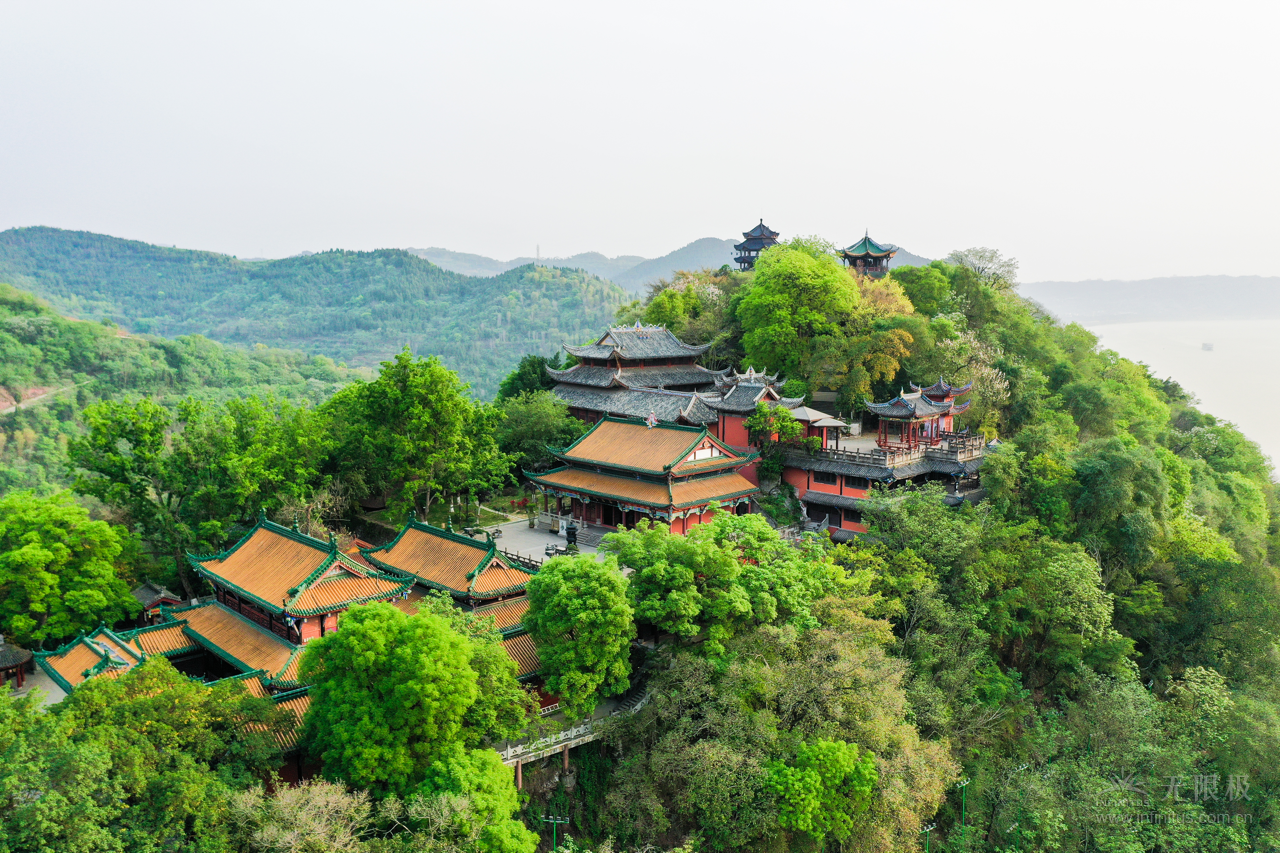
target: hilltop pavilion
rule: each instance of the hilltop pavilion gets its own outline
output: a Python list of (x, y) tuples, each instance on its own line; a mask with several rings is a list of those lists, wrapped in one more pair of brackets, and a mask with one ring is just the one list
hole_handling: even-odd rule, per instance
[(777, 245), (779, 233), (764, 225), (762, 218), (758, 225), (747, 232), (743, 232), (744, 241), (735, 245), (734, 249), (738, 253), (735, 259), (741, 271), (752, 270), (761, 252), (772, 246)]
[(899, 251), (899, 247), (888, 244), (880, 244), (865, 234), (863, 239), (837, 253), (856, 274), (873, 277), (881, 277), (889, 270), (889, 260)]

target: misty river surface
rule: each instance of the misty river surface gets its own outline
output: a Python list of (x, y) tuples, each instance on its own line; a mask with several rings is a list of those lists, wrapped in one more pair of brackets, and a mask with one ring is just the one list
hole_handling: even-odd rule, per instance
[[(1234, 424), (1275, 461), (1280, 461), (1280, 393), (1271, 388), (1270, 374), (1280, 363), (1280, 319), (1147, 322), (1091, 325), (1089, 329), (1099, 336), (1101, 345), (1131, 360), (1147, 363), (1158, 378), (1171, 378), (1200, 400), (1199, 408)], [(1205, 350), (1204, 344), (1212, 344), (1212, 350)]]

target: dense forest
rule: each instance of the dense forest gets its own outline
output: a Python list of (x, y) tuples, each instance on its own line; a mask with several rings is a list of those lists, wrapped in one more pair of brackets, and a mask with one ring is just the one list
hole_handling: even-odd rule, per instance
[[(194, 686), (156, 659), (119, 678), (90, 684), (50, 711), (0, 696), (0, 849), (479, 851), (549, 850), (552, 824), (569, 850), (1245, 851), (1280, 845), (1280, 647), (1280, 506), (1269, 460), (1231, 425), (1200, 411), (1179, 384), (1101, 348), (1085, 328), (1061, 324), (1015, 294), (1016, 263), (980, 248), (874, 280), (851, 276), (824, 242), (810, 237), (766, 250), (753, 272), (683, 272), (618, 310), (619, 320), (663, 323), (689, 342), (711, 344), (708, 362), (783, 372), (794, 395), (833, 391), (841, 413), (938, 375), (975, 383), (965, 425), (990, 439), (981, 501), (949, 506), (936, 486), (880, 493), (864, 512), (870, 535), (846, 545), (815, 535), (786, 540), (760, 515), (721, 515), (681, 537), (648, 522), (606, 537), (599, 554), (553, 558), (529, 581), (526, 626), (538, 644), (544, 678), (571, 723), (607, 699), (638, 688), (649, 698), (636, 713), (613, 718), (604, 741), (526, 768), (521, 792), (490, 745), (544, 729), (496, 647), (494, 626), (430, 599), (417, 616), (381, 604), (353, 609), (340, 629), (310, 644), (301, 665), (314, 697), (301, 729), (304, 748), (324, 759), (324, 779), (294, 788), (258, 784), (279, 753), (262, 735), (288, 725), (242, 691)], [(535, 351), (503, 381), (498, 403), (476, 403), (445, 364), (404, 351), (315, 407), (250, 399), (166, 408), (140, 394), (86, 404), (64, 454), (79, 505), (65, 492), (20, 492), (0, 504), (0, 559), (0, 630), (40, 644), (129, 608), (110, 576), (144, 557), (197, 593), (200, 580), (176, 574), (182, 549), (225, 545), (260, 506), (336, 529), (353, 497), (376, 492), (399, 510), (425, 511), (452, 495), (484, 493), (512, 483), (514, 462), (581, 430), (546, 389)], [(102, 592), (101, 598), (58, 596), (58, 588)]]
[(133, 332), (175, 336), (198, 334), (227, 344), (300, 349), (355, 366), (374, 366), (406, 345), (423, 354), (437, 355), (482, 397), (492, 397), (502, 378), (526, 352), (555, 353), (564, 342), (578, 343), (600, 332), (624, 296), (614, 284), (584, 271), (525, 265), (490, 278), (474, 278), (445, 270), (403, 250), (352, 252), (336, 250), (272, 261), (244, 261), (214, 253), (168, 248), (89, 233), (38, 227), (0, 232), (0, 280), (36, 294), (65, 314), (89, 320), (108, 319)]
[(67, 482), (66, 443), (83, 431), (82, 410), (98, 401), (144, 395), (171, 409), (184, 399), (211, 404), (253, 395), (301, 404), (317, 404), (368, 371), (340, 367), (328, 358), (259, 346), (245, 350), (230, 348), (194, 334), (171, 340), (155, 336), (130, 334), (109, 322), (67, 320), (31, 296), (0, 283), (0, 494), (17, 489), (40, 489)]

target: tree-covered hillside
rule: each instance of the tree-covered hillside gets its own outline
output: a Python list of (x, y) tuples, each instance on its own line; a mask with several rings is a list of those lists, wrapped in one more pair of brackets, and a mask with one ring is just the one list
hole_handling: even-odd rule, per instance
[(210, 404), (248, 395), (271, 396), (281, 400), (316, 404), (367, 371), (339, 367), (329, 358), (258, 346), (244, 353), (195, 335), (168, 340), (152, 336), (130, 336), (114, 325), (64, 319), (29, 295), (0, 283), (0, 493), (22, 488), (43, 488), (63, 482), (67, 441), (81, 432), (80, 412), (91, 403), (128, 396), (149, 396), (170, 407), (188, 396)]
[(274, 261), (244, 261), (215, 253), (168, 248), (95, 234), (38, 227), (0, 232), (0, 279), (44, 297), (59, 311), (86, 319), (107, 318), (135, 332), (172, 336), (200, 334), (225, 343), (306, 349), (354, 365), (375, 365), (407, 344), (418, 353), (437, 355), (481, 396), (492, 396), (500, 379), (528, 352), (553, 353), (564, 342), (578, 342), (598, 333), (624, 298), (621, 290), (608, 281), (579, 270), (523, 266), (491, 278), (474, 278), (447, 271), (403, 250), (352, 252), (338, 250)]

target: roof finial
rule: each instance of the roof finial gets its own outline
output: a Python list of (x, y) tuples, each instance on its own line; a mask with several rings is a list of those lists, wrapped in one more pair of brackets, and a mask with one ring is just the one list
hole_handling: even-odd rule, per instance
[(452, 533), (453, 531), (451, 516), (449, 516), (446, 521), (445, 529), (447, 533), (448, 532)]
[(265, 507), (260, 506), (258, 517), (258, 523), (265, 523), (266, 519)]
[(292, 529), (296, 533), (299, 529), (299, 521), (297, 512), (293, 512)]
[(337, 551), (337, 542), (335, 533), (331, 529), (329, 532), (329, 545), (331, 551)]
[(407, 521), (411, 524), (416, 522), (416, 510), (411, 508), (407, 514)]

